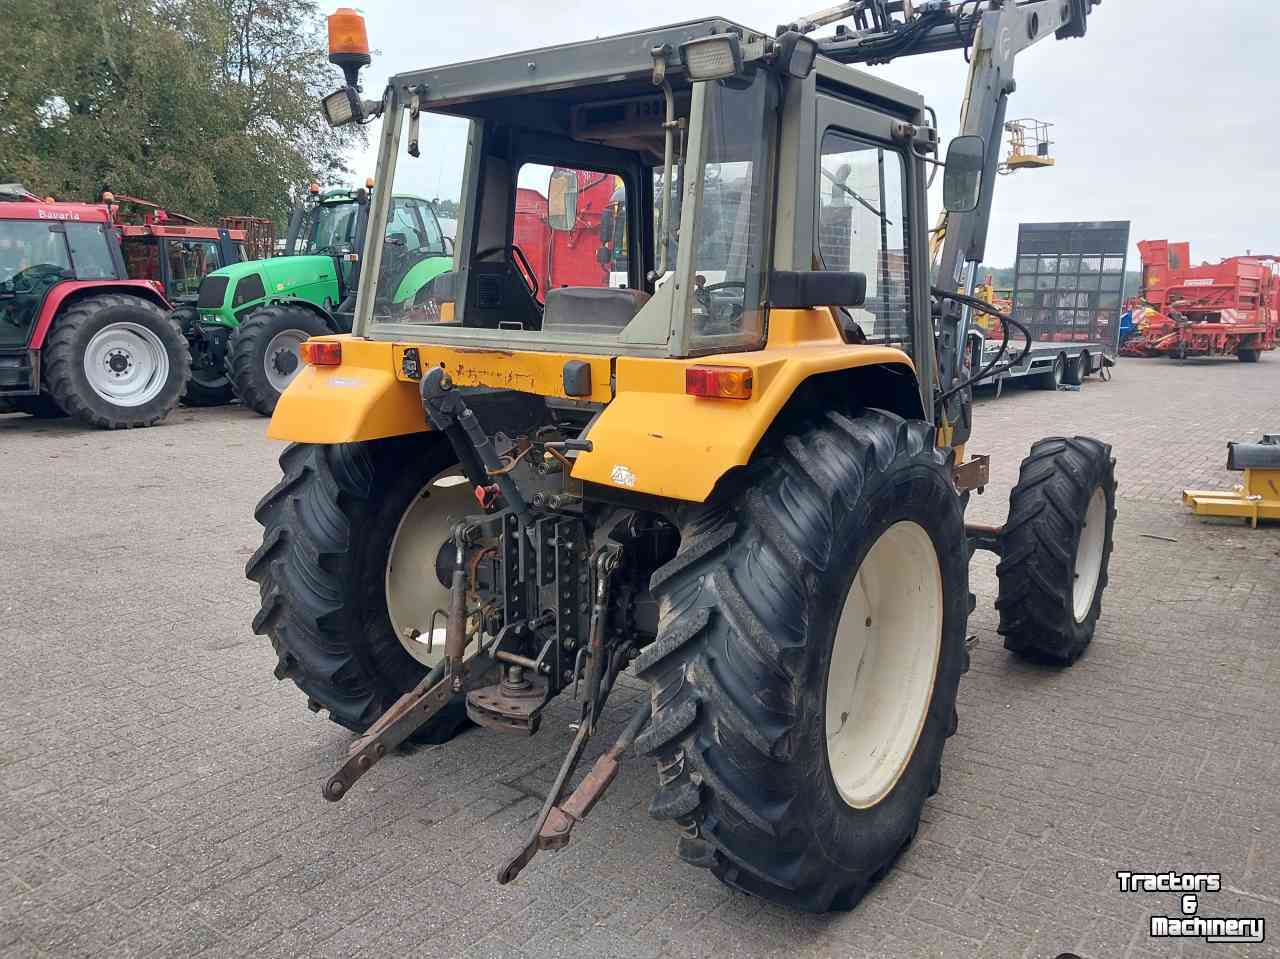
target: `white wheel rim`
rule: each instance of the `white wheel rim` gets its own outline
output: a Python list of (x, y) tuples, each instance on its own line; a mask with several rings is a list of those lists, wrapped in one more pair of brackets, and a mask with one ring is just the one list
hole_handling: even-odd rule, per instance
[(385, 593), (391, 623), (405, 651), (421, 664), (431, 668), (444, 658), (445, 615), (436, 615), (433, 635), (432, 619), (437, 610), (447, 613), (450, 591), (440, 583), (436, 573), (436, 561), (442, 544), (451, 536), (451, 521), (477, 510), (471, 486), (457, 467), (451, 467), (425, 484), (407, 508), (398, 525), (391, 544), (385, 576)]
[(1073, 595), (1074, 616), (1077, 623), (1085, 622), (1092, 608), (1094, 597), (1101, 573), (1106, 534), (1107, 512), (1106, 497), (1103, 488), (1099, 486), (1091, 497), (1076, 552)]
[(144, 326), (131, 322), (115, 322), (104, 327), (92, 337), (83, 355), (83, 367), (88, 385), (99, 397), (116, 406), (135, 407), (148, 403), (161, 393), (168, 381), (170, 369), (169, 356), (159, 336)]
[(837, 628), (827, 677), (825, 722), (828, 763), (837, 789), (847, 805), (861, 809), (876, 805), (893, 788), (908, 764), (926, 721), (941, 650), (943, 614), (943, 588), (937, 552), (927, 532), (915, 522), (901, 521), (887, 529), (872, 546), (853, 581)]
[(264, 369), (268, 380), (275, 390), (282, 393), (297, 375), (301, 368), (301, 346), (311, 335), (301, 330), (291, 329), (279, 332), (269, 341), (264, 357)]

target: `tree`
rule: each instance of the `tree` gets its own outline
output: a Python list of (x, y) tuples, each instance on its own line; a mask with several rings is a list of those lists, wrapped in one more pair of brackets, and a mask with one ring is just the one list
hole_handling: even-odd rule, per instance
[(94, 200), (102, 189), (141, 196), (202, 219), (237, 213), (270, 216), (282, 228), (291, 199), (311, 181), (336, 182), (349, 174), (342, 155), (358, 132), (330, 130), (320, 114), (317, 99), (339, 82), (326, 60), (320, 13), (309, 0), (61, 0), (0, 0), (3, 22), (24, 24), (24, 29), (0, 34), (0, 57), (7, 67), (0, 79), (0, 180), (20, 180), (40, 194)]

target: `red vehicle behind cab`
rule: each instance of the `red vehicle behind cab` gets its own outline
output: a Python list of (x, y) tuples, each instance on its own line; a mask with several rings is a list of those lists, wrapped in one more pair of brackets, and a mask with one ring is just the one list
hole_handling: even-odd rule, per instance
[(44, 201), (17, 186), (0, 186), (0, 402), (9, 408), (43, 417), (70, 415), (91, 426), (110, 429), (151, 426), (165, 418), (178, 402), (190, 376), (190, 356), (179, 325), (169, 317), (170, 306), (158, 281), (130, 279), (107, 206)]

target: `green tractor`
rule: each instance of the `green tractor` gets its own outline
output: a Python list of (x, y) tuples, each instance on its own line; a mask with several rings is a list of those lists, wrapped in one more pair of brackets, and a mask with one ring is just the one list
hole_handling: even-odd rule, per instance
[[(228, 401), (234, 396), (261, 415), (271, 416), (279, 397), (301, 367), (300, 345), (312, 336), (350, 332), (368, 217), (370, 194), (368, 189), (320, 191), (314, 183), (307, 200), (293, 210), (283, 256), (234, 264), (209, 273), (200, 286), (198, 304), (200, 331), (208, 345), (196, 372), (207, 386), (218, 385)], [(433, 278), (453, 268), (452, 240), (444, 236), (431, 203), (413, 196), (394, 196), (387, 228), (377, 297), (399, 305), (414, 299)]]

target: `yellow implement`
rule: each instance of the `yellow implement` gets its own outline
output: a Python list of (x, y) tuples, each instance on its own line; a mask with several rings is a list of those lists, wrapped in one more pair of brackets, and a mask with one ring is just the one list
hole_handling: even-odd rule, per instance
[(1258, 444), (1228, 443), (1228, 469), (1244, 472), (1244, 481), (1231, 492), (1190, 490), (1183, 491), (1183, 501), (1197, 515), (1247, 518), (1255, 530), (1261, 520), (1280, 520), (1280, 434), (1268, 434)]

